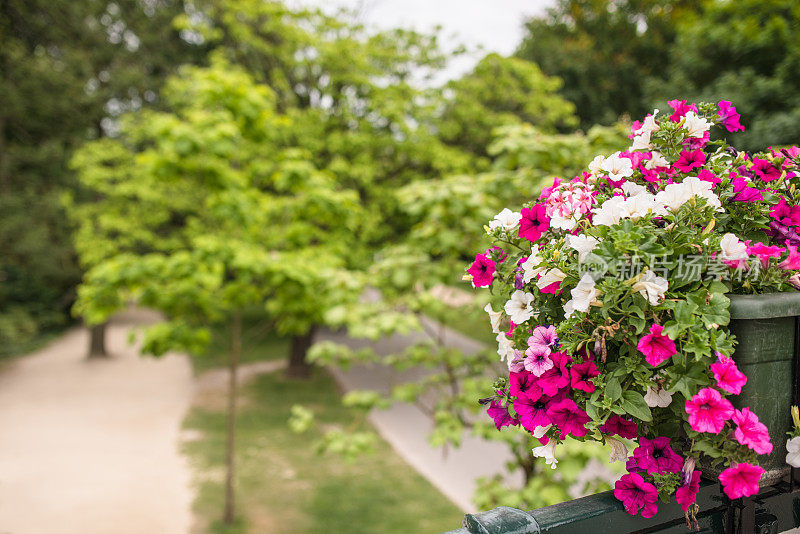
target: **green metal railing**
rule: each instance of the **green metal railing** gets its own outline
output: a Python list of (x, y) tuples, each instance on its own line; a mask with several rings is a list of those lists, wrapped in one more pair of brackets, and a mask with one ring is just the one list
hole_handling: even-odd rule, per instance
[(527, 512), (512, 508), (502, 507), (478, 514), (466, 514), (462, 528), (444, 534), (650, 534), (686, 534), (692, 531), (708, 534), (776, 534), (800, 526), (800, 485), (795, 477), (795, 483), (786, 480), (765, 489), (755, 497), (730, 500), (721, 491), (719, 484), (708, 482), (702, 484), (696, 500), (700, 508), (694, 524), (690, 524), (681, 507), (674, 501), (668, 504), (659, 503), (659, 510), (654, 518), (648, 519), (627, 514), (612, 492), (601, 493)]

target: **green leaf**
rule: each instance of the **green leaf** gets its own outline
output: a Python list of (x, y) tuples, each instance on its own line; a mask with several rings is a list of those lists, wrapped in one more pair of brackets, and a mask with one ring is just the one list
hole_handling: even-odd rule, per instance
[(622, 395), (622, 401), (621, 406), (629, 414), (635, 418), (647, 422), (652, 421), (652, 415), (649, 407), (640, 393), (630, 390), (626, 390)]
[(605, 394), (605, 400), (612, 403), (617, 401), (620, 397), (622, 393), (621, 386), (619, 380), (615, 377), (611, 377), (608, 381), (606, 385)]

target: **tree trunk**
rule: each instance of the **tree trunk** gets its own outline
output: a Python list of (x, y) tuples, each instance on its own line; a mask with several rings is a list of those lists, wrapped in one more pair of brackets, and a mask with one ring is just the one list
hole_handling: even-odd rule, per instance
[(225, 502), (224, 522), (227, 526), (233, 524), (235, 517), (235, 493), (234, 482), (235, 475), (234, 446), (237, 388), (237, 371), (241, 353), (242, 335), (242, 319), (240, 311), (236, 311), (233, 316), (231, 326), (231, 349), (229, 361), (229, 382), (227, 414), (226, 459)]
[(290, 378), (305, 379), (309, 377), (311, 372), (311, 367), (306, 360), (306, 354), (313, 342), (315, 328), (313, 325), (306, 334), (296, 335), (292, 337), (289, 359), (289, 364), (286, 371), (286, 376)]
[(90, 326), (90, 342), (88, 354), (88, 358), (103, 358), (108, 356), (105, 345), (105, 338), (108, 322)]

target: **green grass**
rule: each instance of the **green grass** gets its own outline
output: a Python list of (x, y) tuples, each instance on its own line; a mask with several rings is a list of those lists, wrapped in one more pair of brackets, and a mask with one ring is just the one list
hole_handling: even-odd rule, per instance
[[(184, 427), (197, 432), (198, 439), (185, 443), (184, 448), (194, 467), (198, 490), (194, 511), (199, 520), (195, 532), (221, 534), (304, 534), (325, 533), (372, 534), (438, 533), (458, 527), (463, 514), (396, 454), (385, 441), (379, 440), (376, 452), (350, 464), (335, 454), (317, 454), (315, 443), (319, 437), (310, 433), (298, 435), (289, 430), (287, 423), (292, 405), (301, 403), (315, 411), (319, 421), (327, 425), (345, 426), (361, 415), (341, 405), (339, 392), (333, 379), (324, 371), (317, 370), (309, 381), (288, 380), (280, 372), (257, 377), (241, 390), (236, 444), (238, 516), (235, 526), (226, 527), (222, 524), (225, 428), (224, 402), (199, 399), (184, 423)], [(248, 349), (251, 359), (285, 353), (287, 343), (273, 335), (261, 334), (260, 341)], [(226, 343), (221, 342), (203, 365), (224, 361)]]

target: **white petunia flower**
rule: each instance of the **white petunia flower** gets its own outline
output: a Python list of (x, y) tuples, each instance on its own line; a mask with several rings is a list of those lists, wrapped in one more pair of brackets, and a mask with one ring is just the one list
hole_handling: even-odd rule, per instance
[(537, 426), (534, 430), (532, 434), (535, 438), (539, 439), (543, 437), (546, 433), (552, 426), (552, 424), (549, 424), (545, 426)]
[(689, 189), (680, 183), (673, 183), (667, 185), (663, 190), (657, 193), (656, 198), (657, 201), (674, 212), (678, 211), (682, 205), (686, 203), (691, 197)]
[(556, 440), (550, 440), (547, 445), (537, 447), (532, 450), (534, 457), (541, 457), (545, 458), (545, 463), (551, 467), (551, 469), (556, 469), (557, 464), (558, 462), (555, 456), (554, 451), (556, 444)]
[(685, 115), (683, 128), (687, 131), (687, 136), (689, 137), (702, 138), (712, 125), (707, 119), (699, 117), (694, 111), (690, 111)]
[(610, 456), (609, 463), (613, 463), (617, 461), (626, 462), (628, 457), (628, 449), (624, 443), (612, 437), (606, 436), (606, 442), (611, 448), (611, 452)]
[(664, 408), (670, 405), (672, 401), (672, 394), (665, 389), (648, 386), (644, 399), (648, 406), (652, 408), (655, 407), (659, 407)]
[(498, 312), (494, 311), (490, 303), (487, 303), (484, 309), (489, 316), (491, 326), (493, 333), (497, 334), (501, 332), (500, 327), (500, 323), (502, 315), (502, 312)]
[(582, 234), (580, 235), (568, 235), (566, 239), (566, 244), (578, 252), (578, 259), (579, 263), (583, 263), (588, 255), (595, 249), (599, 242), (596, 238)]
[(620, 152), (617, 152), (604, 159), (600, 169), (606, 172), (611, 179), (618, 180), (622, 178), (631, 176), (633, 173), (633, 166), (632, 161), (628, 158), (620, 156)]
[(666, 215), (665, 207), (657, 200), (656, 196), (648, 193), (641, 193), (627, 199), (621, 207), (622, 211), (621, 216), (637, 220), (651, 213), (658, 215)]
[(504, 361), (508, 358), (510, 364), (510, 359), (514, 352), (513, 345), (512, 341), (502, 332), (497, 334), (496, 339), (498, 343), (498, 347), (497, 352), (500, 357), (500, 361)]
[(519, 325), (530, 319), (533, 315), (532, 303), (534, 299), (534, 295), (517, 289), (512, 295), (510, 300), (506, 302), (504, 309), (510, 320)]
[(550, 224), (551, 228), (559, 229), (567, 231), (573, 230), (576, 226), (581, 214), (579, 213), (574, 213), (567, 216), (563, 216), (558, 213), (554, 213), (550, 218)]
[[(568, 318), (575, 311), (588, 312), (591, 304), (597, 298), (597, 291), (594, 280), (589, 273), (585, 273), (576, 287), (570, 291), (572, 298), (564, 307)], [(568, 309), (566, 305), (570, 305)]]
[[(560, 282), (564, 280), (567, 275), (557, 268), (553, 268), (543, 272), (542, 276), (538, 280), (536, 285), (540, 290), (554, 283)], [(515, 323), (518, 321), (514, 321)]]
[(748, 258), (747, 245), (741, 241), (732, 233), (727, 233), (721, 238), (720, 245), (721, 252), (720, 259), (727, 261), (732, 261), (745, 260)]
[(625, 181), (620, 187), (627, 196), (632, 197), (648, 191), (645, 186), (628, 181)]
[(540, 256), (538, 254), (539, 250), (537, 245), (533, 245), (530, 256), (520, 265), (523, 270), (523, 276), (522, 280), (524, 284), (529, 283), (532, 279), (545, 270), (545, 267), (539, 267), (542, 261)]
[(651, 159), (646, 161), (645, 168), (649, 170), (653, 169), (657, 167), (669, 167), (669, 161), (660, 153), (653, 150)]
[(521, 213), (514, 212), (507, 208), (504, 208), (501, 212), (497, 214), (493, 220), (489, 222), (489, 228), (494, 229), (501, 228), (507, 231), (513, 230), (519, 223), (522, 217)]
[(611, 226), (619, 223), (621, 219), (622, 207), (625, 201), (625, 198), (620, 196), (615, 196), (605, 201), (600, 207), (593, 210), (593, 216), (592, 223), (596, 226), (600, 225)]
[(652, 148), (651, 141), (651, 132), (644, 132), (634, 137), (633, 142), (631, 146), (631, 150), (649, 150)]
[(651, 134), (659, 131), (660, 129), (659, 125), (655, 121), (655, 116), (658, 114), (659, 110), (655, 109), (652, 115), (648, 115), (643, 122), (642, 126), (637, 130), (633, 133), (634, 135)]
[(707, 204), (717, 209), (721, 208), (721, 203), (717, 195), (712, 191), (713, 183), (702, 180), (695, 176), (691, 176), (684, 179), (681, 185), (686, 188), (690, 196), (701, 197), (707, 199)]
[(647, 269), (641, 276), (637, 282), (633, 284), (632, 289), (638, 292), (649, 301), (650, 305), (658, 305), (664, 298), (665, 293), (668, 289), (668, 282), (665, 278), (658, 276), (651, 270)]
[(595, 175), (599, 174), (602, 169), (602, 165), (605, 158), (601, 155), (598, 155), (589, 163), (588, 168), (591, 173)]
[(788, 440), (786, 446), (788, 452), (786, 458), (786, 463), (793, 467), (800, 467), (800, 437), (795, 437)]

